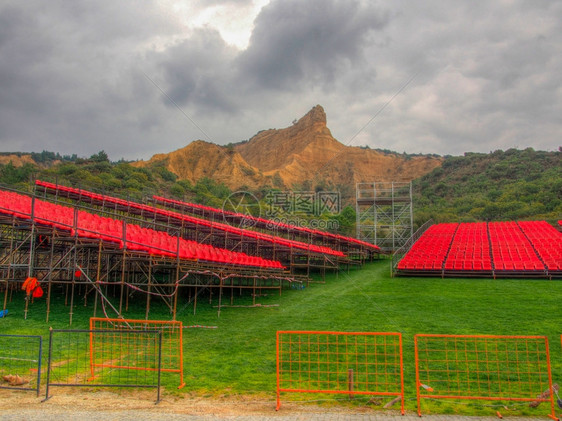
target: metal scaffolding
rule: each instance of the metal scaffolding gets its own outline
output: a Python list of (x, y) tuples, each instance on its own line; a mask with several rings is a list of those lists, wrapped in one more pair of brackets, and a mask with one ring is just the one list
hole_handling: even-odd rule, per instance
[[(129, 223), (133, 223), (149, 228), (167, 232), (171, 235), (209, 245), (268, 259), (280, 261), (293, 275), (306, 277), (308, 282), (312, 271), (320, 272), (323, 280), (328, 271), (338, 272), (340, 266), (345, 267), (354, 264), (362, 264), (366, 261), (373, 259), (374, 252), (361, 245), (357, 245), (347, 248), (342, 247), (349, 255), (332, 256), (322, 253), (280, 244), (272, 241), (266, 241), (262, 238), (253, 238), (250, 231), (247, 236), (236, 232), (228, 232), (208, 221), (200, 219), (201, 224), (189, 219), (183, 219), (181, 215), (177, 214), (162, 213), (162, 209), (129, 201), (124, 204), (122, 200), (106, 196), (92, 195), (89, 191), (78, 189), (62, 190), (57, 187), (47, 187), (36, 185), (35, 196), (51, 200), (59, 203), (64, 203), (68, 201), (75, 206), (83, 207), (94, 213), (98, 213), (121, 219)], [(313, 244), (310, 240), (303, 245)]]
[[(93, 303), (94, 313), (102, 313), (107, 317), (120, 317), (127, 312), (131, 301), (145, 305), (145, 316), (148, 320), (153, 300), (163, 301), (174, 320), (179, 307), (193, 306), (194, 314), (201, 299), (218, 302), (218, 313), (225, 306), (232, 306), (236, 295), (252, 294), (252, 305), (256, 305), (256, 299), (270, 291), (280, 294), (284, 286), (312, 282), (311, 272), (320, 274), (323, 281), (325, 273), (372, 259), (376, 251), (367, 245), (355, 244), (336, 238), (324, 245), (344, 249), (348, 254), (334, 254), (333, 250), (309, 246), (316, 238), (301, 244), (299, 248), (255, 234), (221, 229), (210, 221), (190, 219), (161, 209), (124, 200), (73, 190), (36, 186), (35, 193), (25, 193), (3, 188), (0, 204), (0, 294), (3, 310), (28, 279), (34, 279), (45, 293), (47, 322), (52, 311), (51, 302), (55, 296), (63, 297), (72, 324), (73, 311), (79, 303)], [(225, 253), (241, 253), (248, 259), (254, 257), (283, 263), (278, 267), (256, 264), (248, 260), (241, 262), (218, 261), (218, 255), (200, 258), (180, 257), (180, 239), (221, 249)], [(168, 245), (152, 244), (150, 251), (132, 247), (138, 243), (126, 236), (134, 227), (142, 227), (157, 232), (167, 233), (176, 245), (175, 251)], [(86, 228), (84, 215), (98, 215), (119, 224), (119, 237), (102, 234), (102, 227)], [(34, 297), (27, 293), (25, 316)]]
[[(242, 291), (250, 291), (254, 300), (262, 294), (262, 290), (273, 290), (280, 294), (284, 284), (308, 282), (308, 277), (291, 275), (287, 270), (225, 264), (183, 259), (178, 256), (166, 256), (129, 250), (111, 241), (84, 237), (76, 225), (78, 211), (88, 209), (93, 212), (102, 212), (83, 203), (74, 203), (74, 221), (72, 229), (58, 226), (37, 215), (34, 209), (38, 199), (34, 196), (28, 196), (32, 202), (31, 213), (27, 214), (10, 211), (6, 203), (0, 203), (0, 277), (1, 309), (5, 310), (12, 297), (19, 293), (27, 278), (34, 278), (44, 293), (46, 301), (46, 321), (49, 321), (52, 300), (55, 295), (64, 296), (64, 303), (69, 313), (69, 323), (72, 324), (74, 310), (79, 303), (93, 303), (95, 313), (102, 313), (106, 317), (120, 317), (128, 311), (130, 301), (144, 302), (148, 319), (152, 300), (162, 300), (170, 311), (172, 318), (176, 318), (178, 303), (184, 308), (189, 304), (196, 312), (197, 302), (207, 295), (209, 300), (218, 300), (218, 313), (229, 301), (231, 306), (235, 295), (242, 295)], [(31, 310), (29, 305), (35, 297), (27, 294), (24, 316)], [(178, 228), (169, 226), (167, 230), (174, 231)]]
[(403, 246), (412, 235), (413, 223), (412, 188), (411, 182), (373, 182), (369, 183), (357, 183), (356, 190), (357, 238), (378, 246), (385, 252), (391, 252)]
[[(30, 276), (37, 278), (44, 291), (47, 304), (46, 319), (48, 323), (53, 294), (62, 294), (69, 313), (69, 321), (72, 325), (73, 310), (79, 302), (85, 305), (93, 301), (95, 315), (102, 312), (105, 317), (119, 317), (128, 311), (129, 300), (145, 301), (147, 319), (149, 315), (152, 299), (162, 300), (169, 309), (173, 319), (175, 319), (179, 297), (183, 306), (191, 305), (195, 314), (198, 301), (205, 293), (209, 300), (218, 299), (218, 312), (225, 304), (224, 299), (232, 305), (235, 293), (240, 294), (244, 290), (251, 290), (254, 304), (262, 290), (275, 290), (280, 294), (284, 283), (300, 282), (286, 272), (264, 270), (257, 268), (236, 268), (131, 252), (116, 247), (104, 241), (80, 238), (58, 229), (37, 224), (35, 220), (22, 221), (14, 217), (2, 217), (0, 221), (3, 242), (0, 251), (0, 275), (5, 282), (0, 288), (4, 310), (14, 291), (20, 291), (23, 281)], [(31, 296), (27, 298), (25, 312), (26, 317)]]
[[(235, 295), (251, 294), (253, 306), (257, 299), (271, 289), (280, 294), (284, 286), (312, 282), (311, 273), (320, 274), (322, 282), (326, 273), (365, 263), (381, 251), (377, 248), (345, 237), (314, 232), (304, 233), (292, 228), (283, 233), (290, 241), (280, 236), (267, 235), (267, 225), (255, 231), (242, 230), (204, 219), (191, 217), (183, 213), (183, 207), (171, 211), (157, 207), (50, 183), (38, 182), (33, 193), (25, 193), (2, 187), (0, 191), (0, 293), (3, 309), (29, 279), (41, 286), (41, 295), (45, 293), (47, 322), (52, 311), (52, 297), (63, 296), (72, 325), (73, 310), (80, 303), (93, 303), (94, 314), (101, 312), (107, 317), (120, 317), (128, 311), (130, 301), (144, 304), (147, 320), (153, 300), (163, 301), (175, 320), (179, 304), (182, 309), (191, 304), (196, 312), (197, 302), (207, 296), (210, 303), (218, 301), (218, 313), (223, 306), (232, 306)], [(26, 291), (25, 318), (35, 296)], [(141, 227), (146, 238), (139, 238)]]

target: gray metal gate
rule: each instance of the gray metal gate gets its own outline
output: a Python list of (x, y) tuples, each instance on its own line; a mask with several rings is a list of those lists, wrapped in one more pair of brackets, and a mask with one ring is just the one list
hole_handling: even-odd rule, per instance
[(0, 334), (0, 388), (7, 389), (34, 391), (39, 395), (41, 378), (42, 336), (4, 334)]
[(156, 403), (160, 401), (161, 368), (162, 356), (162, 332), (157, 330), (50, 330), (48, 363), (45, 400), (49, 399), (50, 387), (109, 387), (132, 388), (155, 388), (157, 392)]

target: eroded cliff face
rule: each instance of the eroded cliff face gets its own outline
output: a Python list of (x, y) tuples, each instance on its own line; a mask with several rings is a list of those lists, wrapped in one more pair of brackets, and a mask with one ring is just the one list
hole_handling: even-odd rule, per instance
[(290, 127), (263, 131), (257, 134), (247, 142), (230, 147), (225, 147), (202, 141), (196, 141), (181, 149), (167, 154), (154, 155), (148, 162), (140, 161), (135, 164), (141, 166), (154, 164), (163, 161), (168, 169), (180, 178), (195, 182), (202, 177), (209, 177), (226, 184), (233, 190), (244, 186), (253, 188), (274, 183), (279, 187), (280, 182), (287, 187), (309, 181), (314, 185), (320, 183), (335, 185), (350, 184), (354, 186), (356, 182), (387, 181), (408, 181), (420, 177), (442, 164), (442, 159), (434, 156), (407, 157), (397, 154), (387, 154), (373, 150), (346, 146), (336, 140), (329, 130), (324, 109), (319, 104)]
[(249, 164), (233, 149), (198, 140), (191, 143), (185, 147), (167, 154), (156, 154), (147, 162), (140, 161), (132, 164), (138, 166), (154, 165), (163, 161), (167, 169), (175, 174), (181, 179), (186, 179), (194, 183), (201, 178), (207, 177), (226, 184), (232, 188), (238, 188), (242, 186), (257, 187), (266, 183), (265, 177), (255, 168)]

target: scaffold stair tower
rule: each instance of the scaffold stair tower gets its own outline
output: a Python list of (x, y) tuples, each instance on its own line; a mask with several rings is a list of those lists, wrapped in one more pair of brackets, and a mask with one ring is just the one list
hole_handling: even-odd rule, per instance
[(411, 182), (371, 182), (367, 183), (357, 183), (356, 192), (357, 238), (378, 246), (385, 252), (392, 252), (403, 246), (412, 235), (413, 225), (412, 189)]

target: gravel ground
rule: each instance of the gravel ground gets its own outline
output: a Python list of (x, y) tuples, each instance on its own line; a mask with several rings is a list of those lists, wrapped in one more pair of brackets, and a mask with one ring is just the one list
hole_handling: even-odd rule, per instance
[[(322, 407), (310, 404), (283, 402), (280, 411), (275, 411), (275, 402), (270, 399), (259, 400), (245, 397), (212, 398), (192, 397), (179, 398), (166, 396), (158, 405), (154, 403), (155, 393), (118, 393), (102, 391), (67, 390), (55, 392), (49, 400), (42, 402), (44, 396), (36, 397), (33, 393), (9, 390), (0, 390), (0, 421), (56, 421), (79, 420), (114, 421), (172, 421), (181, 420), (194, 421), (241, 420), (256, 421), (260, 420), (271, 421), (305, 420), (318, 421), (389, 421), (394, 420), (409, 421), (420, 420), (416, 413), (410, 411), (404, 417), (397, 411), (386, 412), (370, 408)], [(421, 420), (434, 421), (497, 421), (497, 417), (442, 415), (424, 415)], [(534, 417), (520, 417), (510, 416), (504, 413), (504, 419), (512, 421), (529, 421), (548, 420), (548, 416)]]

